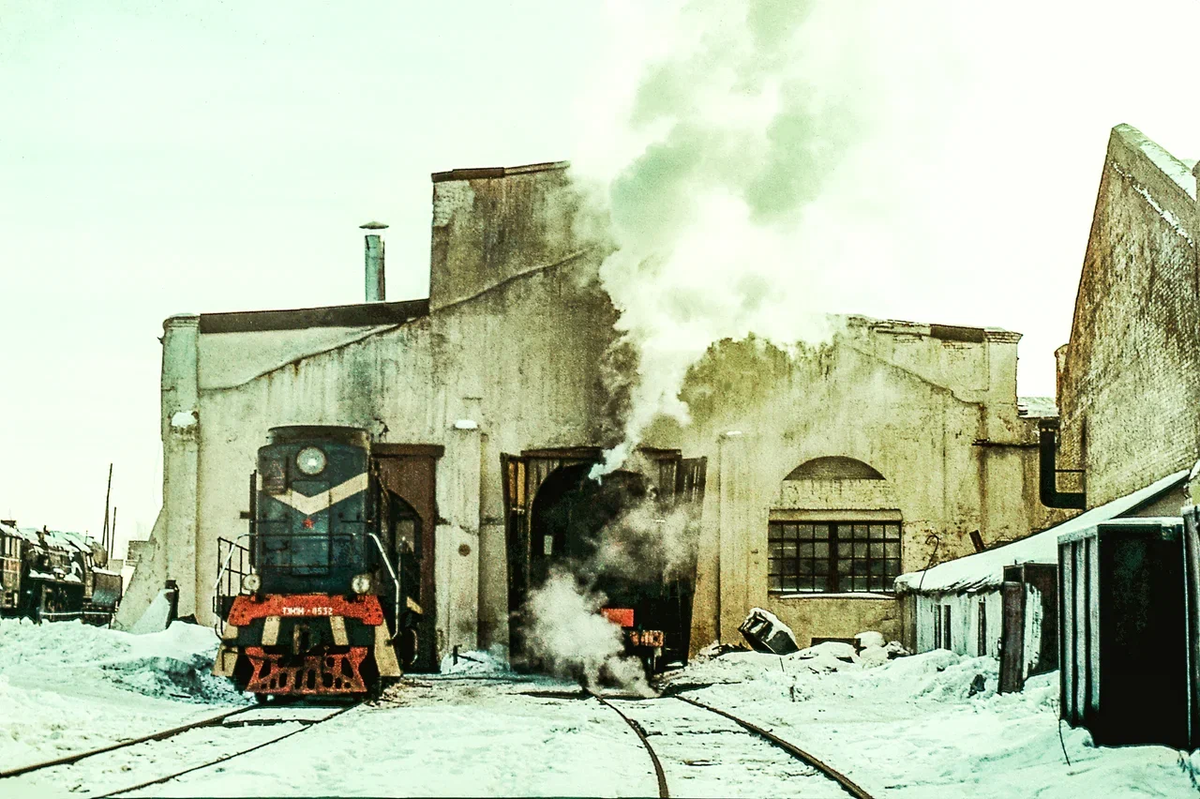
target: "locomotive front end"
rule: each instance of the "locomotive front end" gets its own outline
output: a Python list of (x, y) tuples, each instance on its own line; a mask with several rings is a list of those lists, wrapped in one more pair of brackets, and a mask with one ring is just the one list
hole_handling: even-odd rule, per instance
[(365, 694), (380, 686), (382, 679), (402, 674), (393, 642), (408, 616), (400, 611), (401, 584), (394, 559), (379, 538), (368, 437), (356, 428), (304, 426), (272, 428), (267, 445), (259, 449), (253, 500), (249, 554), (252, 571), (242, 578), (241, 591), (229, 606), (214, 672), (232, 677), (239, 686), (262, 699), (272, 695)]

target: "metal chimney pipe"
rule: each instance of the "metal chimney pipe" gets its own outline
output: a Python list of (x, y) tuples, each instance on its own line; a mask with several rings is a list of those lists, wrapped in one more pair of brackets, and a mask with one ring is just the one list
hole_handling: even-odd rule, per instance
[[(365, 301), (369, 303), (386, 301), (384, 250), (384, 243), (379, 233), (368, 233), (365, 237)], [(374, 221), (360, 225), (360, 229), (371, 231), (381, 231), (388, 228), (386, 224)]]

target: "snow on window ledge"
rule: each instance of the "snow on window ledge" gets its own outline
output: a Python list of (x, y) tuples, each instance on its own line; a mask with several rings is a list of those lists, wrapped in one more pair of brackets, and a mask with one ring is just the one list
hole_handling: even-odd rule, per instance
[(770, 593), (772, 599), (792, 600), (797, 599), (851, 599), (892, 600), (896, 598), (894, 594), (873, 592), (848, 592), (836, 593), (814, 592), (797, 592), (793, 593)]

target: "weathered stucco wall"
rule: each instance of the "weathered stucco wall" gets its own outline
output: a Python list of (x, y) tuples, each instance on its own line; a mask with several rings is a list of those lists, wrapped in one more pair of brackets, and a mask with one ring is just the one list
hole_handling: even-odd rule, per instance
[[(439, 190), (460, 183), (453, 210), (437, 209), (432, 279), (444, 301), (448, 284), (462, 289), (429, 315), (395, 324), (199, 333), (197, 317), (168, 323), (164, 346), (163, 438), (166, 451), (164, 520), (152, 538), (166, 540), (170, 561), (140, 573), (146, 592), (157, 591), (165, 578), (183, 574), (179, 611), (208, 623), (217, 575), (217, 538), (235, 538), (247, 531), (248, 478), (269, 428), (292, 423), (350, 425), (367, 429), (376, 443), (433, 444), (445, 447), (437, 466), (437, 567), (439, 648), (478, 646), (508, 640), (502, 497), (498, 488), (501, 453), (597, 441), (605, 421), (597, 367), (610, 340), (615, 315), (608, 299), (595, 285), (600, 256), (593, 246), (563, 235), (540, 239), (543, 231), (569, 229), (578, 210), (568, 183), (557, 169), (498, 191), (493, 185), (510, 179), (482, 178), (438, 183)], [(533, 208), (547, 218), (522, 228), (535, 238), (526, 249), (500, 211), (524, 215)], [(170, 426), (171, 415), (185, 406), (198, 420), (184, 431)], [(486, 203), (485, 225), (469, 198)], [(544, 264), (530, 262), (531, 251), (547, 258)], [(515, 268), (508, 261), (515, 252), (523, 257)]]
[[(739, 641), (738, 625), (752, 606), (769, 608), (794, 629), (802, 644), (814, 638), (847, 638), (867, 628), (898, 639), (902, 633), (899, 603), (887, 595), (793, 595), (768, 592), (768, 524), (771, 519), (826, 521), (902, 521), (901, 571), (911, 571), (974, 551), (968, 535), (978, 529), (986, 545), (1023, 537), (1052, 517), (1027, 500), (1036, 489), (1035, 422), (1018, 416), (1015, 392), (1015, 334), (976, 330), (975, 341), (964, 341), (961, 328), (944, 340), (936, 327), (853, 319), (830, 343), (790, 354), (764, 341), (721, 342), (690, 372), (682, 396), (689, 404), (694, 422), (687, 428), (663, 421), (652, 432), (650, 443), (709, 457), (709, 477), (699, 562), (693, 641)], [(875, 468), (884, 480), (785, 480), (796, 467), (812, 459), (834, 456), (854, 459)]]
[(1114, 127), (1107, 151), (1075, 307), (1070, 342), (1063, 354), (1061, 380), (1062, 443), (1059, 468), (1086, 468), (1087, 505), (1093, 508), (1194, 463), (1200, 452), (1200, 328), (1197, 246), (1200, 236), (1195, 179), (1184, 165), (1130, 126)]

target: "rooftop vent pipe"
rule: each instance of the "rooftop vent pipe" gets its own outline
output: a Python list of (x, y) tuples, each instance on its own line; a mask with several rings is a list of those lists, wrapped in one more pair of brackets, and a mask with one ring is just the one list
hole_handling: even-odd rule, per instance
[[(382, 302), (386, 299), (384, 253), (384, 243), (379, 233), (369, 232), (365, 237), (365, 299), (366, 303)], [(389, 225), (375, 221), (371, 221), (360, 226), (360, 229), (371, 231), (381, 231), (387, 229)]]
[(1083, 470), (1060, 470), (1056, 468), (1057, 426), (1043, 423), (1040, 427), (1039, 450), (1040, 501), (1045, 507), (1086, 510), (1086, 492), (1059, 492), (1057, 486), (1057, 474), (1061, 472), (1079, 473)]

